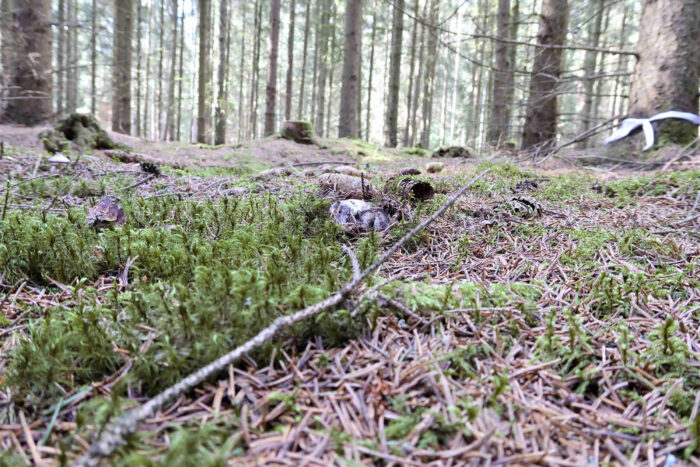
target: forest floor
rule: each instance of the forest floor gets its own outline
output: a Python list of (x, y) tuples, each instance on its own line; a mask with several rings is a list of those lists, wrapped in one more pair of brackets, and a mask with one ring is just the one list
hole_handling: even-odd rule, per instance
[[(353, 277), (352, 266), (340, 246), (350, 246), (364, 268), (480, 172), (490, 169), (450, 210), (410, 240), (340, 307), (292, 327), (228, 370), (178, 398), (145, 422), (109, 460), (116, 465), (234, 464), (239, 465), (700, 465), (700, 154), (646, 172), (619, 167), (579, 167), (559, 158), (542, 168), (516, 157), (495, 156), (484, 159), (438, 159), (446, 166), (438, 173), (424, 172), (433, 159), (353, 141), (322, 140), (321, 145), (302, 146), (276, 138), (217, 148), (116, 137), (119, 141), (163, 162), (160, 176), (145, 173), (140, 165), (119, 163), (96, 151), (70, 164), (49, 164), (33, 129), (0, 126), (0, 139), (6, 143), (0, 165), (0, 451), (0, 464), (69, 463), (82, 455), (107, 422), (249, 339), (276, 318), (325, 299)], [(344, 163), (362, 171), (378, 192), (374, 202), (391, 204), (399, 214), (387, 233), (349, 233), (332, 221), (328, 205), (343, 194), (319, 187), (319, 175)], [(98, 231), (84, 223), (88, 211), (105, 193), (119, 196), (127, 224)], [(389, 175), (408, 165), (422, 171), (417, 177), (435, 187), (435, 198), (422, 202), (401, 199)]]

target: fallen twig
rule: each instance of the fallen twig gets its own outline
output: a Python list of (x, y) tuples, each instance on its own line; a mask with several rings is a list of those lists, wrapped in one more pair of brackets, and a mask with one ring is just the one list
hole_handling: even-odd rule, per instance
[(290, 315), (280, 317), (247, 342), (193, 373), (159, 394), (143, 405), (128, 412), (106, 428), (100, 437), (93, 442), (85, 455), (76, 462), (75, 466), (98, 466), (100, 460), (107, 457), (122, 444), (125, 437), (135, 432), (143, 421), (153, 416), (168, 402), (200, 383), (213, 374), (222, 370), (262, 344), (269, 341), (282, 330), (294, 324), (331, 308), (345, 300), (355, 288), (375, 271), (400, 248), (417, 233), (429, 225), (454, 204), (473, 184), (491, 170), (489, 169), (482, 172), (460, 190), (432, 215), (405, 235), (376, 261), (359, 275), (354, 274), (354, 278), (338, 291), (325, 300)]

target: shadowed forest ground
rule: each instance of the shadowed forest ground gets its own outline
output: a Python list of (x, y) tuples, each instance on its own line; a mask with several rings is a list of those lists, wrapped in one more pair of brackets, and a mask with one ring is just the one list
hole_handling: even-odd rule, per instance
[[(161, 176), (152, 177), (137, 164), (121, 164), (95, 151), (71, 165), (50, 164), (37, 141), (38, 129), (0, 126), (5, 151), (0, 163), (3, 203), (0, 231), (0, 462), (11, 463), (71, 461), (81, 455), (106, 421), (150, 397), (249, 338), (281, 314), (288, 314), (326, 298), (352, 277), (351, 266), (339, 246), (350, 245), (364, 268), (483, 169), (492, 170), (429, 228), (412, 239), (340, 308), (293, 327), (239, 364), (183, 396), (148, 421), (110, 460), (115, 464), (224, 462), (240, 465), (531, 465), (698, 465), (700, 444), (699, 233), (700, 158), (694, 154), (660, 170), (641, 172), (619, 167), (580, 167), (555, 157), (542, 169), (517, 156), (441, 160), (443, 170), (426, 174), (426, 166), (439, 160), (353, 141), (325, 140), (309, 147), (274, 138), (233, 146), (214, 148), (113, 136), (121, 143), (164, 162)], [(399, 211), (388, 233), (348, 233), (331, 221), (328, 204), (344, 195), (319, 185), (319, 174), (338, 168), (338, 162), (348, 162), (379, 190), (373, 201)], [(87, 210), (106, 194), (119, 195), (127, 225), (98, 231), (85, 225)], [(423, 202), (401, 199), (390, 176), (396, 169), (411, 166), (422, 171), (417, 177), (435, 187), (435, 198)]]

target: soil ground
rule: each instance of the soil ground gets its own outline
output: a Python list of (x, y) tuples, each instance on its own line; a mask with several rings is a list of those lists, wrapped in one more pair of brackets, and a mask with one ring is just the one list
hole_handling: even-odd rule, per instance
[[(267, 364), (248, 359), (176, 400), (143, 424), (138, 435), (111, 461), (126, 464), (147, 458), (166, 465), (181, 461), (254, 465), (700, 465), (700, 166), (700, 155), (693, 153), (651, 171), (635, 166), (581, 167), (560, 156), (539, 167), (517, 157), (439, 160), (446, 166), (440, 173), (420, 175), (434, 185), (440, 196), (426, 206), (405, 204), (405, 217), (417, 223), (485, 167), (493, 171), (441, 218), (381, 267), (373, 287), (359, 287), (347, 309), (369, 302), (378, 310), (364, 332), (338, 347), (316, 338), (294, 346), (284, 339)], [(0, 161), (0, 179), (19, 181), (54, 173), (92, 180), (106, 173), (124, 173), (121, 186), (145, 198), (171, 195), (192, 200), (271, 194), (281, 202), (296, 188), (327, 196), (316, 185), (319, 172), (343, 162), (365, 171), (375, 184), (383, 183), (391, 171), (408, 165), (422, 170), (436, 160), (356, 142), (329, 140), (306, 147), (275, 138), (216, 148), (149, 141), (111, 134), (116, 140), (178, 169), (165, 169), (162, 177), (148, 178), (136, 164), (119, 164), (98, 152), (82, 157), (82, 164), (64, 168), (47, 166), (36, 135), (41, 130), (1, 125), (0, 138), (8, 144), (5, 158)], [(60, 402), (37, 410), (4, 383), (18, 353), (44, 319), (43, 310), (52, 307), (75, 308), (79, 301), (74, 284), (35, 285), (31, 280), (11, 284), (0, 281), (0, 355), (0, 445), (10, 461), (58, 464), (63, 456), (70, 462), (85, 452), (98, 427), (80, 422), (80, 407), (107, 407), (112, 388), (129, 374), (133, 361), (127, 354), (120, 370), (86, 387), (66, 390)], [(100, 196), (78, 191), (19, 196), (5, 202), (5, 211), (48, 212), (62, 217), (69, 208), (88, 209)], [(97, 293), (106, 297), (120, 283), (119, 275), (106, 275), (93, 282)], [(136, 391), (128, 393), (119, 411), (148, 400)], [(261, 170), (291, 167), (291, 175), (256, 178)], [(397, 238), (390, 232), (380, 237), (380, 248), (385, 251)], [(368, 236), (344, 240), (355, 249)], [(166, 330), (149, 329), (149, 339)]]

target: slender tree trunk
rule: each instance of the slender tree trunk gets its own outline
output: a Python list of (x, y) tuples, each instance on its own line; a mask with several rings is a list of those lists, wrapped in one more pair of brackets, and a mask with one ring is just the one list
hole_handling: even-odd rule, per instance
[[(163, 83), (164, 77), (164, 47), (165, 35), (165, 0), (160, 0), (160, 15), (159, 38), (157, 88), (157, 110), (156, 131), (159, 139), (164, 140), (165, 138), (165, 134), (163, 121), (164, 109)], [(206, 2), (210, 2), (212, 0), (205, 0)]]
[[(425, 41), (424, 43), (426, 29), (426, 25), (420, 24), (420, 47), (418, 59), (418, 68), (415, 77), (413, 101), (413, 107), (411, 113), (411, 130), (409, 146), (414, 146), (416, 140), (418, 129), (418, 113), (420, 98), (420, 91), (422, 82), (423, 74), (425, 50)], [(425, 18), (426, 16), (428, 6), (426, 2), (424, 6), (422, 18)]]
[[(552, 144), (556, 137), (558, 115), (556, 89), (557, 83), (562, 70), (562, 62), (563, 50), (556, 48), (544, 48), (536, 53), (531, 75), (530, 88), (523, 134), (522, 149), (529, 149), (539, 145)], [(541, 9), (538, 37), (538, 43), (542, 45), (563, 45), (565, 41), (568, 17), (568, 7), (567, 0), (544, 0)]]
[(316, 25), (314, 29), (314, 59), (312, 73), (312, 85), (311, 108), (311, 112), (309, 116), (309, 121), (313, 122), (316, 114), (318, 74), (317, 74), (320, 55), (319, 51), (322, 35), (321, 12), (324, 8), (324, 0), (316, 0), (315, 18), (314, 19)]
[(373, 74), (375, 50), (375, 41), (377, 25), (377, 19), (376, 2), (373, 2), (373, 16), (372, 29), (370, 43), (370, 58), (368, 82), (366, 117), (366, 128), (365, 135), (367, 140), (369, 140), (371, 135), (370, 131), (371, 119), (371, 102), (373, 91)]
[[(456, 51), (454, 55), (453, 82), (451, 98), (450, 121), (450, 136), (449, 134), (450, 143), (453, 144), (455, 139), (455, 126), (457, 110), (457, 97), (460, 80), (460, 58), (462, 41), (461, 40), (456, 43)], [(457, 31), (461, 31), (461, 21), (462, 17), (461, 14), (457, 13)]]
[(393, 8), (393, 17), (390, 61), (389, 68), (389, 86), (388, 100), (385, 117), (385, 145), (388, 147), (396, 147), (398, 143), (398, 113), (402, 51), (403, 33), (403, 20), (405, 5), (404, 0), (395, 0)]
[(230, 21), (229, 0), (221, 0), (220, 4), (219, 51), (220, 56), (219, 60), (218, 79), (218, 95), (215, 113), (215, 136), (214, 145), (221, 145), (226, 143), (227, 114), (226, 109), (228, 101), (227, 91), (228, 83), (228, 57), (229, 59)]
[(253, 58), (251, 80), (249, 112), (249, 124), (250, 138), (257, 138), (257, 117), (258, 95), (258, 84), (259, 68), (261, 25), (262, 5), (260, 1), (256, 0), (255, 7), (254, 43)]
[[(508, 103), (506, 99), (508, 92), (507, 87), (509, 83), (510, 70), (511, 66), (507, 43), (503, 41), (497, 41), (494, 43), (495, 51), (495, 65), (492, 96), (491, 117), (487, 134), (487, 142), (494, 146), (499, 145), (508, 138)], [(510, 0), (498, 0), (497, 28), (497, 37), (504, 40), (510, 39)]]
[[(305, 105), (304, 97), (306, 74), (307, 54), (310, 23), (310, 12), (311, 0), (305, 0), (307, 1), (305, 17), (304, 36), (303, 47), (302, 66), (300, 71), (301, 75), (300, 91), (299, 91), (297, 111), (299, 121), (303, 118)], [(290, 62), (290, 69), (291, 67), (291, 60)]]
[(333, 102), (334, 102), (333, 95), (334, 73), (336, 60), (336, 20), (337, 22), (335, 4), (332, 2), (332, 8), (330, 26), (331, 30), (330, 32), (331, 42), (329, 52), (329, 67), (328, 90), (328, 95), (326, 111), (326, 121), (325, 126), (327, 135), (331, 135), (331, 110)]
[(315, 128), (317, 133), (321, 136), (325, 136), (324, 125), (324, 116), (326, 92), (326, 86), (328, 67), (328, 46), (329, 24), (330, 18), (328, 1), (325, 1), (322, 13), (319, 33), (320, 33), (319, 63), (318, 84), (318, 100), (316, 110), (316, 117)]
[(12, 72), (10, 79), (11, 88), (8, 102), (5, 111), (11, 121), (29, 126), (45, 122), (53, 116), (52, 76), (52, 36), (51, 25), (52, 21), (51, 4), (49, 0), (14, 0), (12, 5), (13, 15), (12, 31), (14, 50), (13, 60), (9, 68)]
[(150, 137), (150, 128), (149, 111), (151, 103), (150, 100), (151, 62), (151, 53), (152, 49), (151, 45), (152, 35), (152, 21), (153, 11), (152, 7), (148, 7), (148, 11), (147, 18), (148, 24), (146, 36), (147, 36), (146, 62), (145, 69), (145, 88), (144, 105), (143, 128), (141, 132), (146, 138)]
[[(433, 100), (433, 94), (435, 86), (435, 80), (436, 66), (438, 51), (438, 39), (439, 31), (433, 28), (429, 33), (427, 48), (429, 52), (426, 64), (423, 97), (424, 98), (423, 105), (423, 127), (421, 135), (421, 147), (428, 150), (430, 147), (432, 120)], [(431, 4), (429, 20), (431, 25), (436, 25), (439, 11), (439, 2), (436, 0), (431, 0)]]
[[(137, 59), (136, 80), (136, 96), (135, 129), (136, 136), (141, 136), (141, 91), (142, 87), (141, 83), (142, 73), (142, 24), (143, 6), (140, 0), (136, 0), (137, 3), (136, 38), (137, 49), (136, 54)], [(93, 41), (95, 36), (93, 33)]]
[(357, 137), (358, 125), (357, 105), (359, 81), (359, 70), (361, 49), (362, 9), (362, 0), (347, 0), (346, 7), (345, 38), (345, 42), (340, 103), (339, 137)]
[(246, 123), (244, 117), (243, 107), (244, 91), (244, 74), (246, 50), (246, 33), (245, 35), (247, 20), (247, 2), (243, 1), (242, 5), (241, 48), (240, 53), (238, 99), (238, 142), (242, 141), (246, 133)]
[(176, 110), (175, 95), (175, 90), (177, 67), (177, 52), (178, 24), (178, 4), (179, 0), (172, 0), (171, 6), (172, 36), (172, 45), (170, 59), (170, 68), (168, 88), (168, 107), (166, 111), (164, 128), (163, 133), (163, 140), (173, 140), (174, 136), (175, 108)]
[[(581, 120), (579, 130), (579, 134), (583, 133), (589, 130), (592, 124), (591, 117), (594, 97), (593, 95), (595, 80), (593, 79), (596, 69), (598, 53), (590, 50), (585, 53), (583, 68), (584, 80), (584, 103), (581, 115)], [(604, 0), (595, 0), (591, 5), (591, 13), (595, 16), (593, 21), (589, 24), (589, 30), (588, 45), (592, 47), (598, 47), (600, 41), (604, 4)], [(578, 144), (579, 149), (587, 147), (587, 140), (585, 139)]]
[(112, 131), (127, 134), (131, 134), (131, 80), (133, 13), (133, 0), (115, 0), (115, 19), (114, 52), (115, 61), (114, 66), (112, 125)]
[(273, 134), (275, 130), (275, 123), (276, 113), (275, 113), (277, 94), (277, 69), (279, 41), (280, 9), (280, 0), (271, 0), (270, 13), (270, 26), (268, 66), (268, 70), (266, 90), (265, 126), (264, 131), (265, 136), (269, 136)]
[(77, 7), (76, 0), (70, 0), (67, 5), (68, 7), (68, 20), (69, 24), (68, 31), (68, 54), (66, 90), (66, 113), (74, 113), (77, 108), (77, 98), (78, 70), (79, 68), (77, 48), (78, 31), (77, 24), (78, 20), (77, 15)]
[[(66, 31), (65, 33), (66, 23), (65, 19), (66, 11), (66, 0), (59, 0), (58, 9), (58, 30), (57, 51), (56, 55), (57, 59), (57, 85), (56, 92), (57, 96), (56, 101), (56, 109), (57, 115), (61, 116), (63, 114), (64, 106), (64, 96), (66, 68), (66, 61), (65, 57), (66, 45)], [(9, 10), (7, 13), (12, 14)]]
[[(623, 79), (621, 75), (627, 68), (627, 56), (620, 54), (618, 58), (615, 81), (613, 92), (613, 97), (611, 107), (611, 114), (623, 114), (624, 104), (624, 97), (620, 95)], [(620, 32), (620, 40), (618, 46), (622, 51), (626, 44), (626, 29), (629, 11), (629, 4), (625, 3), (623, 10), (621, 31)], [(618, 97), (619, 99), (619, 111), (615, 110), (618, 108)]]
[(182, 11), (180, 22), (180, 34), (179, 57), (178, 88), (177, 111), (176, 136), (175, 137), (176, 141), (181, 141), (182, 105), (183, 83), (184, 79), (184, 64), (183, 60), (184, 52), (184, 36), (185, 2), (183, 0)]
[(287, 49), (287, 64), (286, 77), (285, 100), (285, 108), (284, 112), (285, 120), (290, 120), (292, 112), (292, 93), (293, 77), (294, 49), (295, 17), (296, 0), (291, 0), (289, 14), (289, 29)]
[[(505, 94), (504, 98), (506, 105), (505, 111), (506, 117), (506, 132), (510, 139), (514, 133), (511, 122), (513, 111), (515, 107), (514, 97), (515, 93), (515, 74), (517, 59), (517, 45), (513, 43), (509, 45), (508, 49), (509, 57), (509, 63), (510, 67), (505, 88)], [(520, 0), (514, 0), (510, 18), (510, 38), (513, 42), (518, 40), (518, 35), (520, 19)]]
[(197, 143), (209, 143), (209, 135), (211, 108), (212, 93), (210, 80), (211, 70), (210, 44), (211, 38), (210, 34), (211, 24), (211, 5), (210, 0), (199, 0), (199, 61), (198, 92)]
[[(700, 3), (696, 0), (644, 0), (639, 39), (637, 47), (640, 57), (635, 67), (629, 97), (630, 115), (636, 117), (648, 117), (662, 111), (670, 109), (698, 114), (698, 83), (700, 79)], [(663, 120), (659, 125), (662, 137), (658, 140), (679, 144), (686, 144), (698, 137), (697, 125), (681, 120)]]
[(407, 91), (406, 108), (406, 119), (403, 140), (403, 145), (407, 147), (409, 146), (409, 140), (411, 121), (411, 113), (413, 94), (413, 85), (415, 68), (415, 64), (417, 45), (417, 29), (418, 23), (417, 19), (419, 14), (419, 4), (420, 0), (415, 0), (413, 11), (414, 16), (411, 37), (411, 51)]

